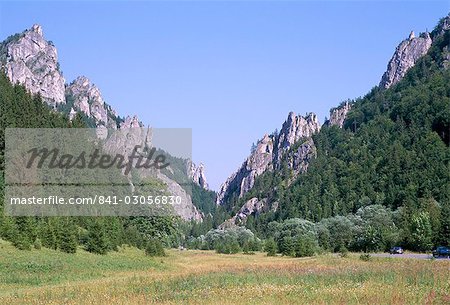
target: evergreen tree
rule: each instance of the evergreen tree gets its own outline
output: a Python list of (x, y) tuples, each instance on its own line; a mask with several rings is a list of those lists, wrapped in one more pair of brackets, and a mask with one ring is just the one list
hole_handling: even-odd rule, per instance
[(64, 222), (64, 224), (62, 227), (61, 233), (59, 240), (59, 248), (62, 252), (71, 253), (76, 253), (77, 249), (77, 239), (78, 241), (77, 233), (77, 229), (75, 225), (73, 223), (71, 219), (67, 218)]
[(275, 256), (277, 251), (277, 247), (275, 242), (273, 238), (270, 238), (265, 241), (265, 244), (264, 249), (267, 253), (267, 256)]
[(91, 224), (88, 230), (88, 235), (86, 247), (86, 250), (90, 252), (103, 255), (107, 253), (108, 247), (108, 242), (103, 224), (100, 219), (93, 219)]

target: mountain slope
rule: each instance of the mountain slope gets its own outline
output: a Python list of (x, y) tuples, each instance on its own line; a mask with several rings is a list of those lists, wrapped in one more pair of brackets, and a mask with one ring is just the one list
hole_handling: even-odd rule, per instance
[[(242, 225), (251, 220), (251, 226), (263, 234), (269, 229), (268, 225), (271, 220), (280, 220), (298, 217), (317, 222), (324, 218), (356, 212), (359, 208), (375, 204), (382, 205), (396, 211), (401, 222), (410, 223), (413, 216), (423, 212), (436, 216), (433, 233), (443, 240), (448, 239), (450, 220), (450, 197), (449, 190), (450, 172), (449, 163), (450, 157), (449, 142), (450, 120), (450, 72), (448, 68), (450, 42), (449, 17), (445, 17), (429, 36), (433, 42), (425, 54), (416, 60), (414, 65), (408, 68), (405, 74), (388, 88), (376, 87), (363, 98), (346, 102), (331, 111), (330, 119), (311, 139), (316, 147), (317, 157), (309, 159), (307, 171), (299, 175), (292, 184), (293, 168), (289, 161), (290, 149), (285, 153), (277, 170), (264, 172), (255, 179), (253, 187), (243, 196), (232, 203), (237, 213), (233, 220)], [(301, 140), (291, 147), (304, 144)]]
[[(82, 76), (78, 77), (70, 84), (66, 84), (59, 65), (56, 46), (50, 41), (46, 40), (41, 26), (37, 24), (19, 34), (12, 35), (0, 44), (0, 58), (1, 70), (5, 72), (12, 84), (22, 84), (31, 94), (39, 94), (44, 102), (50, 107), (72, 119), (78, 116), (88, 127), (95, 128), (123, 129), (143, 127), (137, 116), (121, 118), (113, 108), (105, 102), (98, 87), (86, 77)], [(186, 206), (179, 207), (177, 211), (182, 218), (188, 220), (201, 220), (203, 216), (196, 206), (210, 205), (210, 203), (200, 202), (193, 203), (189, 189), (184, 189), (175, 181), (162, 174), (160, 179), (165, 181), (171, 191), (185, 199)], [(187, 178), (191, 177), (193, 182), (202, 186), (201, 192), (207, 193), (207, 185), (203, 165), (192, 173), (188, 165), (191, 160), (176, 163)], [(122, 147), (111, 147), (110, 152), (120, 149)], [(196, 198), (210, 198), (205, 193), (205, 196), (196, 196)]]

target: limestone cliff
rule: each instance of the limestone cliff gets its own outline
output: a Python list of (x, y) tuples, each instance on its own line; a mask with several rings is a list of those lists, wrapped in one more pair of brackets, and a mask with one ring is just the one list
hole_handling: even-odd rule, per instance
[(348, 113), (351, 108), (351, 103), (350, 105), (349, 101), (346, 101), (339, 106), (330, 110), (330, 117), (328, 121), (325, 123), (329, 126), (337, 126), (341, 128), (343, 127), (345, 119), (346, 119)]
[(418, 59), (425, 55), (432, 44), (432, 40), (428, 32), (422, 33), (419, 37), (415, 37), (414, 31), (413, 33), (412, 31), (408, 39), (402, 41), (396, 49), (387, 67), (387, 71), (383, 75), (380, 83), (380, 87), (387, 89), (401, 80), (409, 69), (414, 66)]
[(209, 189), (209, 185), (208, 185), (205, 172), (205, 168), (203, 163), (201, 163), (197, 166), (195, 163), (191, 162), (190, 167), (190, 176), (194, 182), (206, 190)]
[(46, 103), (55, 108), (57, 104), (65, 103), (65, 80), (59, 68), (57, 50), (52, 43), (44, 39), (42, 28), (38, 25), (34, 25), (32, 28), (10, 37), (0, 44), (0, 57), (1, 65), (12, 83), (18, 83), (24, 85), (32, 94), (40, 94)]
[[(287, 119), (283, 124), (279, 134), (265, 135), (257, 144), (250, 155), (236, 172), (232, 174), (220, 188), (217, 197), (217, 204), (224, 204), (233, 196), (241, 197), (251, 189), (254, 185), (256, 178), (267, 170), (271, 170), (278, 169), (282, 157), (289, 149), (295, 143), (301, 139), (310, 139), (313, 134), (317, 133), (321, 129), (316, 115), (312, 113), (303, 116), (290, 112)], [(299, 151), (290, 157), (291, 165), (295, 175), (305, 170), (315, 148), (313, 141), (309, 140), (304, 146), (299, 147)]]
[(77, 112), (83, 112), (87, 117), (92, 119), (96, 127), (103, 126), (115, 129), (117, 128), (117, 121), (118, 117), (116, 111), (111, 106), (104, 102), (99, 88), (92, 83), (87, 77), (81, 76), (75, 79), (72, 83), (67, 86), (65, 92), (67, 103), (71, 105), (70, 115), (72, 116)]

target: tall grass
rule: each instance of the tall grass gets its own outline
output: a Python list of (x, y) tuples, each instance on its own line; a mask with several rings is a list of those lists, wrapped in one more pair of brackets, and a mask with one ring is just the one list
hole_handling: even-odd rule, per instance
[(40, 251), (18, 251), (5, 243), (0, 243), (0, 304), (26, 303), (65, 304), (91, 303), (146, 304), (156, 303), (167, 304), (382, 304), (445, 304), (450, 302), (450, 260), (426, 260), (373, 258), (368, 262), (360, 260), (358, 255), (352, 253), (346, 258), (329, 255), (301, 259), (280, 257), (268, 257), (260, 252), (253, 255), (222, 255), (207, 251), (168, 251), (168, 256), (163, 258), (148, 258), (142, 251), (130, 248), (104, 256), (100, 256), (80, 251), (74, 256), (44, 249)]

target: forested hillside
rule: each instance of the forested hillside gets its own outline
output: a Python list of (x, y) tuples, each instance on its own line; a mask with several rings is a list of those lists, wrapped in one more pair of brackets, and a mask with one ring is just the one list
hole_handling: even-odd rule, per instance
[(33, 246), (37, 248), (42, 246), (71, 253), (76, 252), (78, 246), (83, 246), (86, 250), (96, 253), (103, 254), (114, 249), (123, 244), (127, 244), (143, 248), (149, 240), (155, 239), (169, 246), (178, 245), (182, 236), (182, 230), (181, 221), (174, 217), (57, 217), (6, 217), (3, 212), (4, 180), (4, 162), (5, 128), (9, 127), (26, 128), (77, 128), (86, 127), (83, 117), (78, 115), (72, 120), (48, 107), (39, 96), (31, 96), (23, 86), (17, 85), (13, 86), (4, 74), (0, 72), (0, 197), (0, 238), (11, 241), (18, 249), (29, 249)]

